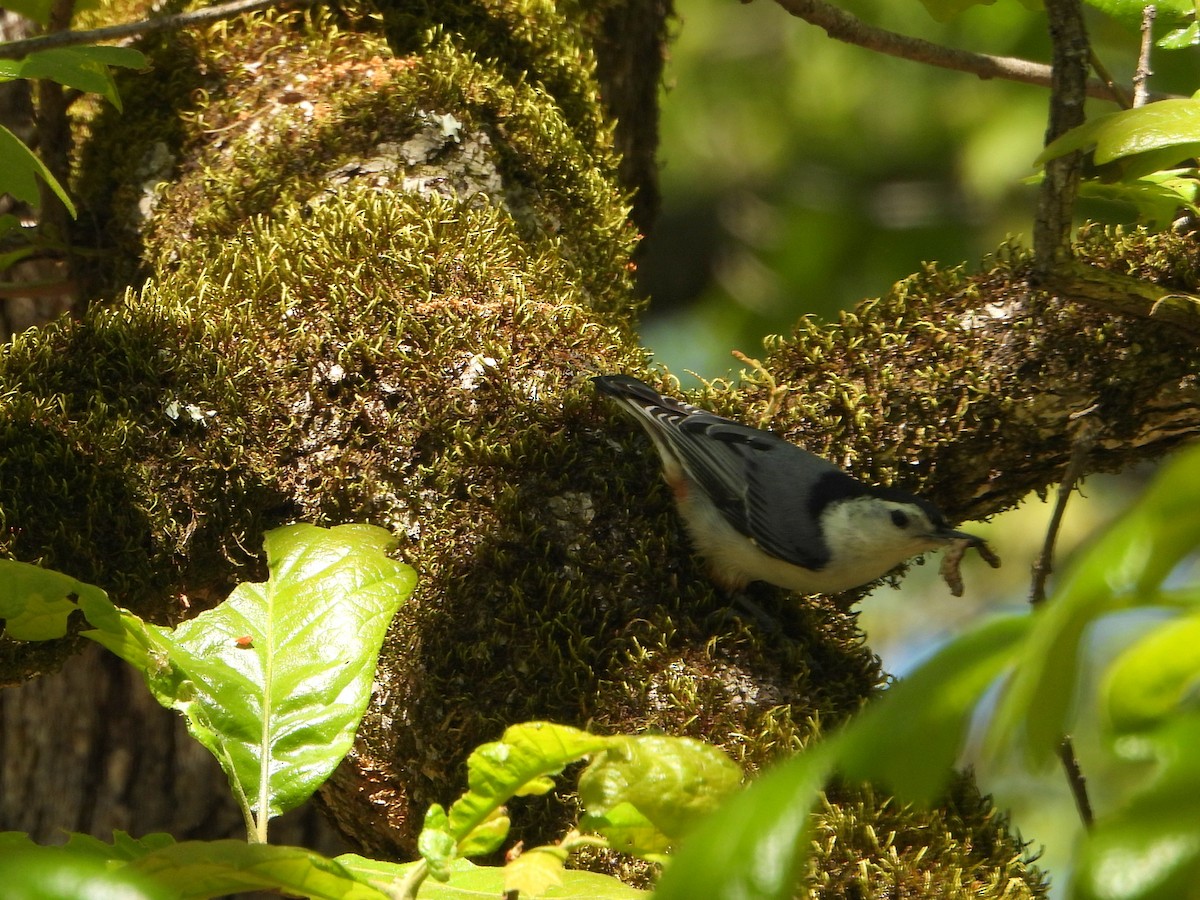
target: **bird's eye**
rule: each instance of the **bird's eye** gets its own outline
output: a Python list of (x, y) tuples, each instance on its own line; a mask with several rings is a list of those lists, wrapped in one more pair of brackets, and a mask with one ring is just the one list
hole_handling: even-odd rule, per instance
[(905, 528), (909, 523), (909, 518), (906, 513), (900, 510), (891, 510), (891, 519), (894, 525), (899, 528)]

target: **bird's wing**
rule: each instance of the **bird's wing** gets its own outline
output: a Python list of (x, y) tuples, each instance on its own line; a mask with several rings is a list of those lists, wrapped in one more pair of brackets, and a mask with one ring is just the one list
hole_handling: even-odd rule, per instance
[(819, 530), (817, 517), (828, 501), (866, 491), (865, 487), (831, 463), (767, 431), (743, 425), (659, 393), (639, 380), (627, 375), (605, 375), (592, 378), (598, 388), (621, 402), (641, 423), (658, 448), (668, 470), (678, 465), (697, 483), (732, 527), (755, 542), (763, 551), (782, 560), (814, 570), (822, 567), (829, 561), (829, 550)]
[(697, 480), (728, 522), (769, 555), (809, 569), (820, 569), (829, 561), (829, 549), (820, 532), (817, 517), (824, 505), (823, 497), (832, 486), (838, 494), (847, 494), (860, 485), (833, 464), (768, 432), (746, 426), (706, 413), (696, 413), (677, 423), (676, 436), (667, 438), (691, 477)]

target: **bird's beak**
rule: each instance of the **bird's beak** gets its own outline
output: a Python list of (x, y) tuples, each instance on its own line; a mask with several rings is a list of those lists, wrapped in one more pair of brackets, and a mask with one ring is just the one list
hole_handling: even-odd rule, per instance
[(940, 529), (930, 536), (934, 539), (943, 542), (960, 541), (965, 541), (967, 546), (981, 546), (985, 544), (984, 538), (964, 532), (947, 528)]

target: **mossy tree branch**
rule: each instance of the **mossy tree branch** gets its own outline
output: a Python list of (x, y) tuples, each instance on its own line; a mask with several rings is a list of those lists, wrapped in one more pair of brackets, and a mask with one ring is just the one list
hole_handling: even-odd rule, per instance
[[(380, 689), (354, 754), (323, 794), (341, 828), (366, 850), (405, 853), (426, 805), (455, 794), (463, 754), (510, 723), (539, 717), (629, 731), (655, 727), (717, 740), (750, 767), (767, 761), (851, 713), (885, 680), (849, 613), (831, 603), (775, 597), (789, 642), (731, 622), (689, 552), (644, 442), (590, 393), (586, 376), (597, 370), (644, 371), (628, 265), (636, 243), (592, 65), (602, 18), (592, 5), (458, 2), (386, 6), (386, 43), (372, 18), (268, 14), (197, 34), (160, 36), (150, 48), (156, 68), (123, 85), (127, 115), (93, 119), (80, 146), (81, 196), (111, 251), (90, 277), (113, 298), (84, 317), (21, 336), (0, 358), (0, 503), (3, 551), (101, 584), (139, 612), (170, 621), (222, 596), (233, 581), (262, 576), (255, 554), (264, 529), (286, 521), (371, 521), (393, 528), (422, 577), (416, 598), (396, 621), (378, 673)], [(1068, 297), (1029, 289), (1029, 255), (1006, 250), (975, 275), (929, 269), (830, 326), (807, 322), (771, 346), (766, 365), (784, 394), (770, 425), (868, 478), (924, 490), (962, 519), (993, 514), (1054, 480), (1071, 448), (1071, 418), (1084, 411), (1100, 425), (1093, 465), (1105, 469), (1162, 452), (1199, 428), (1194, 346), (1156, 321), (1102, 315)], [(905, 884), (963, 876), (1035, 897), (1043, 888), (1018, 846), (968, 785), (934, 814), (898, 809), (858, 788), (844, 788), (828, 821), (838, 829), (829, 854), (886, 867), (862, 825), (928, 836), (936, 851), (905, 856)], [(1196, 249), (1182, 238), (1099, 236), (1082, 252), (1091, 264), (1183, 292), (1195, 291)], [(714, 387), (703, 402), (751, 421), (769, 403), (767, 386)], [(544, 839), (569, 812), (543, 799), (516, 813), (518, 834)], [(10, 680), (50, 664), (9, 643), (1, 649)]]

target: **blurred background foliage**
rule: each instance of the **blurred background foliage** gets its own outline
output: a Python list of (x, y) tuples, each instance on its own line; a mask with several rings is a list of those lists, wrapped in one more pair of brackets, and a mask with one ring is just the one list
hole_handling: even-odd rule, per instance
[[(1048, 90), (928, 67), (840, 43), (769, 1), (681, 0), (662, 97), (662, 212), (644, 247), (639, 279), (652, 302), (642, 324), (643, 343), (689, 388), (700, 378), (735, 377), (740, 366), (731, 349), (759, 357), (764, 335), (789, 332), (796, 319), (810, 314), (827, 321), (864, 298), (877, 296), (928, 261), (971, 269), (1009, 237), (1028, 244), (1036, 200), (1033, 161), (1043, 146)], [(898, 590), (881, 587), (861, 605), (860, 623), (886, 670), (899, 676), (978, 617), (1027, 604), (1031, 567), (1041, 547), (1052, 505), (1032, 496), (1023, 506), (972, 530), (989, 537), (1006, 564), (996, 573), (972, 555), (964, 565), (967, 596), (953, 599), (938, 577), (936, 558), (910, 572)], [(935, 22), (916, 0), (848, 0), (839, 4), (871, 24), (952, 47), (1049, 62), (1045, 17), (1012, 0), (971, 8), (950, 22)], [(1066, 863), (1081, 826), (1063, 776), (1057, 769), (1039, 775), (1018, 767), (979, 773), (981, 783), (1013, 817), (1014, 828), (1040, 848), (1059, 894), (1067, 878)], [(1117, 477), (1090, 477), (1068, 506), (1055, 567), (1062, 572), (1072, 552), (1139, 494), (1146, 471)], [(1139, 34), (1087, 9), (1092, 48), (1120, 85), (1129, 88), (1137, 57)], [(1152, 90), (1190, 95), (1200, 83), (1200, 50), (1155, 54)], [(1100, 798), (1116, 773), (1103, 771), (1085, 722), (1075, 740), (1084, 771)], [(1103, 221), (1133, 221), (1130, 209), (1082, 204), (1079, 217)], [(1136, 633), (1137, 624), (1126, 622), (1095, 641), (1096, 656), (1111, 657), (1118, 635)], [(1089, 100), (1089, 116), (1114, 110), (1115, 104)]]
[[(662, 213), (647, 241), (640, 265), (641, 285), (653, 300), (642, 330), (645, 344), (688, 385), (687, 369), (707, 378), (731, 375), (739, 364), (728, 354), (733, 347), (756, 357), (764, 334), (785, 332), (803, 314), (827, 318), (918, 270), (924, 260), (971, 267), (1008, 237), (1028, 238), (1037, 191), (1022, 181), (1036, 173), (1032, 164), (1043, 144), (1048, 92), (1044, 89), (925, 66), (840, 43), (769, 1), (681, 0), (662, 97)], [(1043, 62), (1050, 58), (1044, 16), (1012, 0), (972, 8), (948, 23), (935, 22), (916, 0), (849, 0), (839, 4), (871, 24), (945, 45)], [(1092, 46), (1119, 83), (1128, 87), (1136, 61), (1139, 35), (1088, 9)], [(1154, 56), (1154, 90), (1189, 94), (1196, 88), (1198, 55), (1192, 50)], [(1124, 211), (1096, 205), (1082, 209), (1090, 219), (1118, 220)], [(1091, 100), (1091, 114), (1116, 110), (1113, 104)]]

